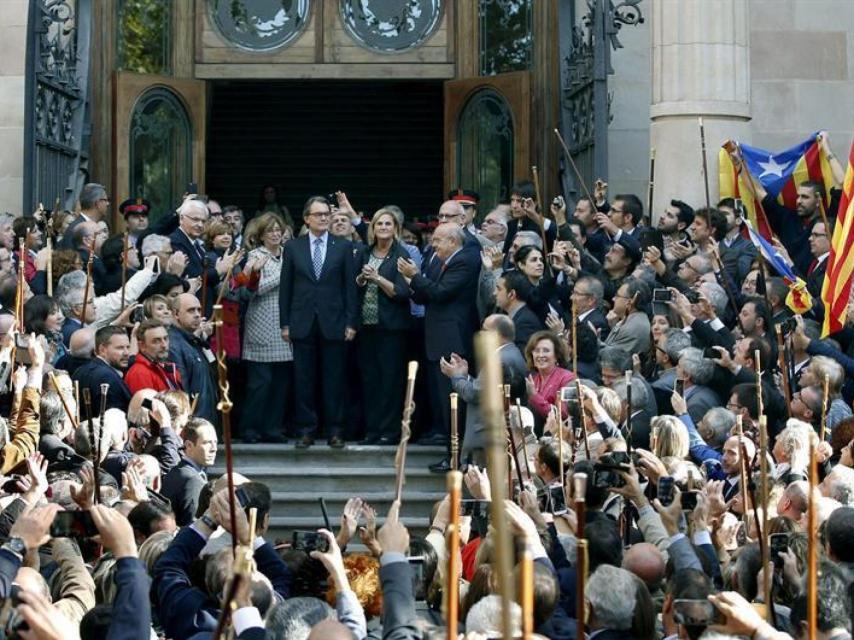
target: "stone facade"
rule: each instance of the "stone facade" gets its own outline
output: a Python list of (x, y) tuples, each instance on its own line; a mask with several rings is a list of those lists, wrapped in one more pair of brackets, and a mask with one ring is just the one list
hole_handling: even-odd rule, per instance
[(19, 215), (23, 194), (24, 166), (23, 162), (24, 130), (25, 58), (28, 5), (28, 0), (0, 0), (0, 211), (8, 211)]

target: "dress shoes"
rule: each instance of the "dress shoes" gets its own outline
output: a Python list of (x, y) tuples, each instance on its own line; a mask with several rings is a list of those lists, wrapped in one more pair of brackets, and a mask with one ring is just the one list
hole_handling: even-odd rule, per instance
[(345, 442), (341, 437), (337, 436), (333, 436), (329, 438), (328, 443), (329, 447), (333, 448), (338, 449), (344, 448)]
[(287, 438), (281, 434), (266, 434), (261, 436), (260, 440), (264, 443), (271, 443), (282, 444), (287, 442)]
[(440, 434), (433, 434), (429, 435), (425, 435), (418, 440), (416, 444), (424, 446), (447, 446), (448, 442), (448, 438)]
[(430, 473), (441, 474), (446, 473), (452, 469), (448, 457), (438, 462), (429, 466)]
[(306, 449), (314, 444), (314, 440), (311, 436), (305, 435), (299, 438), (298, 438), (295, 444), (295, 448), (300, 449)]

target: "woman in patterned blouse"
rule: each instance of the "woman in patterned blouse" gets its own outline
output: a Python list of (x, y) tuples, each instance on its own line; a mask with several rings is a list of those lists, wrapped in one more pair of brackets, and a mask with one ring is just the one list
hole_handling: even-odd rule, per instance
[(391, 445), (399, 440), (399, 422), (405, 390), (406, 372), (405, 368), (406, 338), (410, 324), (409, 289), (396, 267), (398, 258), (408, 258), (408, 253), (399, 242), (401, 226), (397, 217), (390, 210), (380, 209), (373, 215), (368, 232), (368, 244), (362, 251), (359, 264), (360, 272), (356, 280), (360, 290), (362, 326), (357, 335), (357, 349), (365, 402), (366, 437), (362, 444)]

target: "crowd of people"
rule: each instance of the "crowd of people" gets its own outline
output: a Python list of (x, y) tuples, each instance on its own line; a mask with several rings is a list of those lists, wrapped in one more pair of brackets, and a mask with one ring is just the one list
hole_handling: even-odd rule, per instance
[[(0, 621), (8, 638), (212, 638), (224, 608), (238, 638), (344, 639), (445, 637), (448, 577), (460, 574), (459, 633), (469, 638), (502, 638), (498, 532), (490, 523), (492, 488), (508, 479), (490, 477), (486, 457), (489, 438), (479, 360), (497, 357), (508, 394), (511, 489), (502, 511), (515, 541), (511, 566), (525, 554), (534, 557), (532, 612), (510, 602), (514, 638), (530, 612), (537, 636), (558, 640), (577, 638), (582, 615), (585, 635), (605, 640), (718, 637), (850, 639), (854, 575), (854, 328), (821, 339), (821, 294), (843, 172), (824, 135), (821, 140), (836, 182), (829, 209), (822, 211), (823, 184), (798, 184), (798, 210), (786, 210), (756, 184), (778, 248), (812, 292), (813, 308), (796, 315), (787, 305), (789, 285), (762, 261), (744, 232), (741, 202), (729, 198), (700, 209), (675, 199), (661, 212), (648, 212), (635, 194), (610, 195), (603, 181), (569, 210), (563, 197), (540, 203), (530, 181), (513, 184), (508, 203), (480, 212), (478, 194), (463, 188), (452, 191), (427, 223), (411, 222), (395, 204), (364, 216), (343, 193), (308, 198), (301, 216), (292, 216), (269, 186), (252, 214), (189, 193), (175, 212), (154, 218), (145, 199), (121, 202), (124, 229), (110, 229), (112, 204), (101, 184), (84, 185), (78, 212), (0, 218), (0, 352), (1, 472)], [(419, 361), (412, 444), (445, 447), (448, 455), (431, 466), (433, 472), (463, 471), (465, 485), (458, 558), (445, 537), (456, 518), (448, 495), (432, 508), (429, 531), (407, 531), (397, 502), (383, 515), (356, 494), (345, 504), (338, 529), (285, 541), (269, 539), (270, 518), (276, 508), (269, 486), (243, 475), (209, 477), (222, 437), (220, 414), (226, 383), (234, 401), (234, 439), (309, 448), (322, 436), (332, 448), (399, 444), (408, 361)], [(253, 554), (255, 568), (233, 593), (234, 541)], [(459, 395), (460, 450), (450, 451), (451, 393)], [(475, 335), (480, 329), (497, 335), (498, 354), (475, 353)], [(586, 546), (584, 611), (577, 609), (581, 525)], [(818, 547), (816, 588), (808, 588), (810, 542)], [(809, 603), (818, 603), (815, 629), (808, 624)]]

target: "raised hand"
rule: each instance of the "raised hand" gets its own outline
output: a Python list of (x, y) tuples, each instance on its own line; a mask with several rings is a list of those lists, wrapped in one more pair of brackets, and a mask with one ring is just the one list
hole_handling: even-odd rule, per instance
[(337, 538), (337, 543), (342, 549), (346, 546), (356, 533), (358, 527), (359, 517), (362, 511), (363, 503), (362, 499), (355, 497), (349, 499), (346, 503), (341, 518), (339, 532)]
[(87, 463), (80, 471), (79, 474), (82, 483), (79, 487), (75, 484), (70, 484), (70, 493), (72, 498), (81, 510), (90, 510), (94, 503), (94, 498), (95, 478), (94, 469), (91, 463)]
[(111, 551), (116, 558), (137, 557), (137, 548), (132, 527), (126, 517), (119, 512), (104, 505), (95, 505), (90, 511), (93, 520), (101, 535), (101, 541), (105, 548)]
[(400, 501), (394, 501), (391, 506), (384, 524), (377, 532), (377, 539), (379, 546), (383, 553), (406, 553), (409, 546), (409, 533), (407, 529), (399, 520)]

